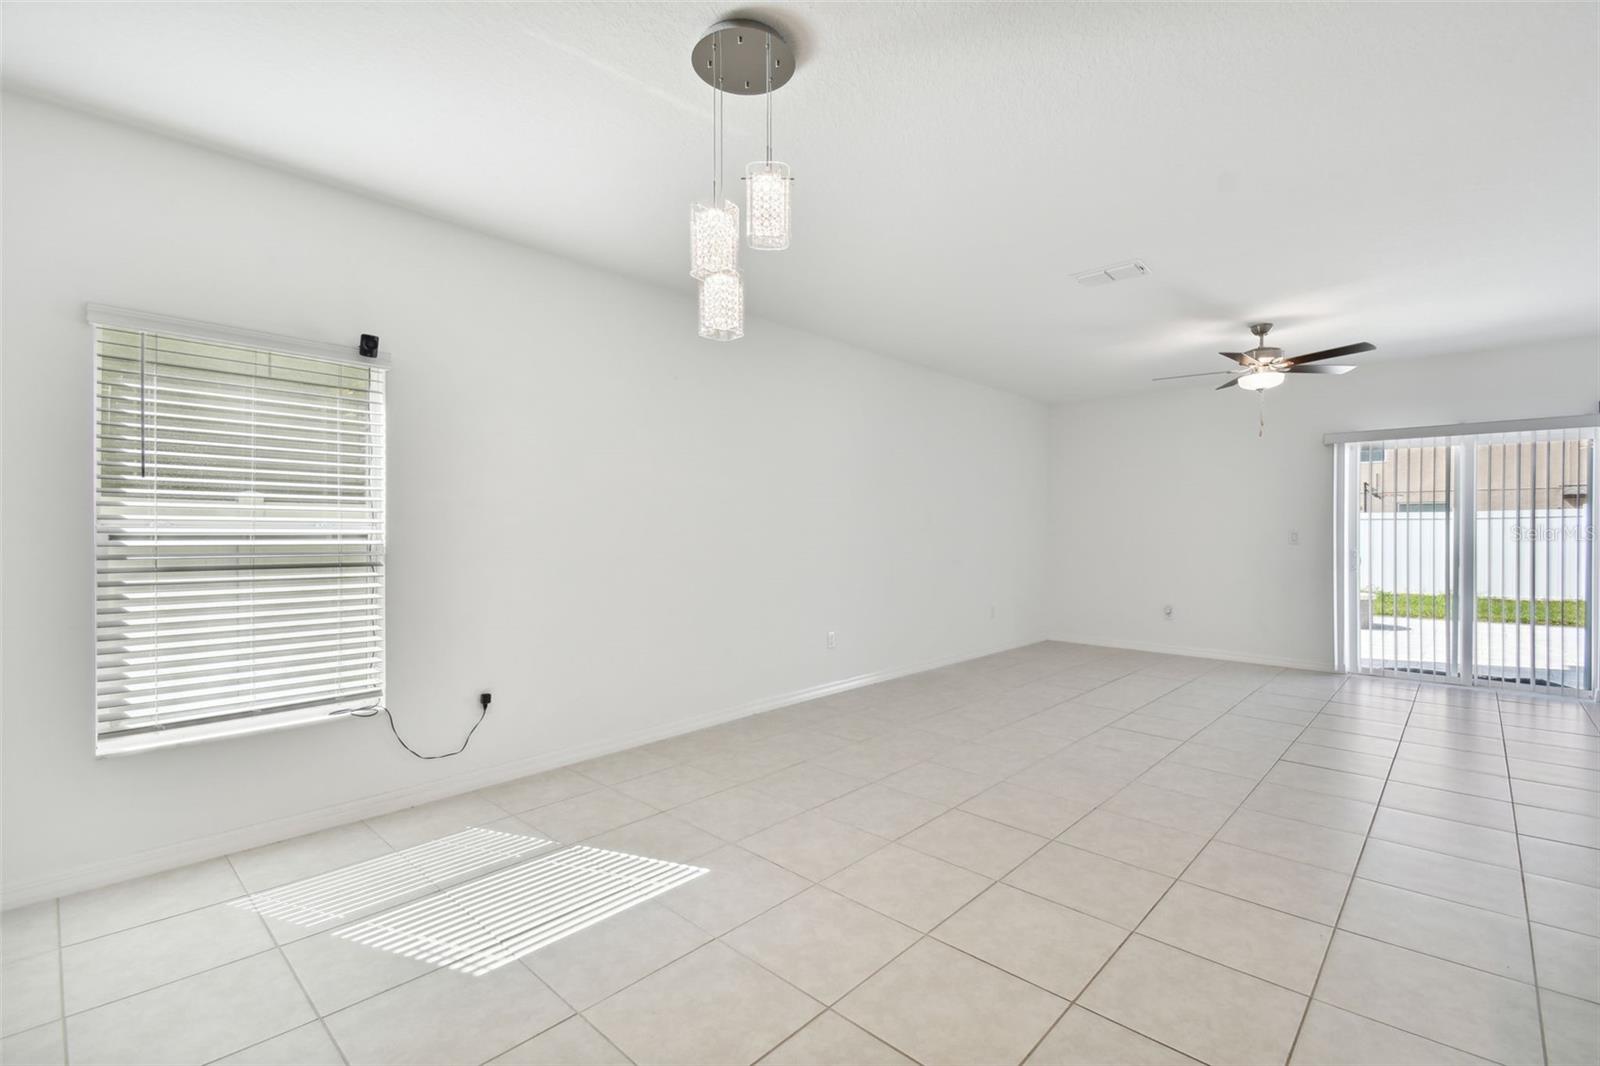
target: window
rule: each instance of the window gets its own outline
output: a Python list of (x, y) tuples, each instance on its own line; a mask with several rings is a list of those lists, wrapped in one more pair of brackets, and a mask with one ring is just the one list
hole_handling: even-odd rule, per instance
[(113, 754), (323, 720), (381, 703), (384, 677), (384, 370), (350, 351), (295, 342), (91, 307), (95, 338), (96, 749)]

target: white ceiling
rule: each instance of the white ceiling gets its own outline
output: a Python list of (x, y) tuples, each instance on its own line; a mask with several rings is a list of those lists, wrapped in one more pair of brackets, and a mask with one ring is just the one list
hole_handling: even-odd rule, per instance
[[(1248, 346), (1244, 322), (1269, 317), (1290, 354), (1365, 339), (1380, 345), (1367, 361), (1595, 331), (1600, 316), (1597, 7), (1591, 4), (799, 4), (730, 9), (708, 4), (5, 4), (4, 77), (10, 87), (136, 121), (372, 193), (681, 292), (687, 304), (686, 204), (709, 191), (710, 91), (691, 73), (687, 52), (705, 25), (732, 13), (774, 22), (797, 43), (798, 74), (776, 97), (776, 155), (795, 167), (795, 240), (788, 253), (743, 253), (750, 312), (1051, 401), (1145, 388), (1204, 388), (1204, 383), (1149, 384), (1151, 376), (1219, 368), (1214, 351)], [(757, 98), (731, 98), (727, 109), (730, 173), (761, 153), (762, 110)], [(1070, 275), (1134, 256), (1149, 263), (1152, 277), (1082, 289)], [(740, 344), (760, 344), (759, 322)]]

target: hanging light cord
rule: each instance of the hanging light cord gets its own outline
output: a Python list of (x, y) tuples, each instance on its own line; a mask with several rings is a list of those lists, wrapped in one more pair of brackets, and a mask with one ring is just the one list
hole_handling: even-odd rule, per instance
[(713, 93), (713, 182), (712, 207), (720, 211), (723, 197), (723, 170), (724, 166), (723, 131), (725, 106), (723, 96), (723, 81), (719, 43), (720, 34), (713, 38), (712, 45), (714, 80)]
[(717, 85), (717, 40), (713, 35), (712, 44), (713, 91), (712, 128), (712, 161), (713, 177), (711, 193), (711, 205), (714, 209), (717, 205), (718, 181), (719, 176), (718, 163), (718, 101), (719, 95)]
[[(716, 204), (716, 191), (717, 173), (716, 158), (717, 154), (716, 119), (716, 90), (713, 84), (712, 137), (712, 164), (713, 176), (710, 203), (714, 208)], [(713, 41), (713, 69), (715, 65), (715, 45)]]
[(724, 177), (725, 163), (725, 100), (719, 61), (717, 93), (717, 112), (716, 116), (717, 138), (717, 195), (719, 208), (726, 194)]
[(766, 161), (770, 168), (772, 160), (772, 50), (771, 36), (769, 32), (766, 39), (765, 84), (766, 122)]

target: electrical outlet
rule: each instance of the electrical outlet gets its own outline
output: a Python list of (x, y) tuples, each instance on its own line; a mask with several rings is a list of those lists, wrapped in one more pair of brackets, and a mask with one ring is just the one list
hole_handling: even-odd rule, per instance
[(1288, 543), (1292, 546), (1298, 546), (1300, 542), (1300, 535), (1298, 529), (1291, 529), (1288, 533)]
[(828, 631), (826, 635), (826, 647), (831, 650), (836, 648), (837, 637), (835, 631)]
[(1169, 620), (1172, 619), (1174, 612), (1174, 608), (1172, 604), (1163, 605), (1163, 616)]

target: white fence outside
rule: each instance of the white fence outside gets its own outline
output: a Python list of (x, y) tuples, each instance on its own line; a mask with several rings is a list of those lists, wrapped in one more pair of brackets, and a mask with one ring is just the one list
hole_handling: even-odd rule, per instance
[[(1491, 597), (1580, 600), (1588, 598), (1591, 546), (1596, 534), (1591, 509), (1586, 507), (1516, 512), (1480, 512), (1477, 517), (1477, 595)], [(1356, 541), (1360, 557), (1360, 586), (1364, 589), (1437, 595), (1450, 589), (1450, 562), (1448, 554), (1450, 516), (1443, 513), (1385, 513), (1360, 513)]]

